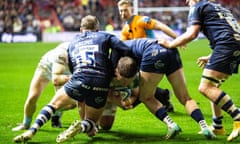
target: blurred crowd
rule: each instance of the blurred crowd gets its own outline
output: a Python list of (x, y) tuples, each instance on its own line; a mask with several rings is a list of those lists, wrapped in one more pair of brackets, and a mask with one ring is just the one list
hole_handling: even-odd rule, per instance
[[(52, 13), (48, 11), (44, 12), (45, 8), (51, 9), (55, 12), (58, 19), (63, 29), (59, 28), (55, 30), (55, 32), (63, 30), (66, 31), (78, 31), (80, 26), (80, 22), (81, 18), (88, 14), (92, 14), (97, 16), (100, 21), (101, 25), (101, 30), (120, 30), (122, 23), (118, 13), (117, 4), (118, 0), (0, 0), (0, 33), (6, 32), (9, 33), (40, 33), (43, 29), (40, 28), (43, 26), (50, 27), (57, 24), (51, 19), (48, 23), (40, 21), (36, 16), (35, 8), (38, 7), (42, 9), (42, 14), (43, 12), (47, 20), (52, 18)], [(138, 14), (150, 16), (157, 19), (163, 22), (168, 25), (172, 28), (181, 31), (186, 29), (187, 23), (186, 21), (187, 17), (188, 11), (178, 11), (178, 8), (173, 10), (160, 12), (141, 12)], [(184, 0), (138, 0), (138, 7), (174, 7), (178, 6), (185, 7), (187, 6)], [(235, 17), (240, 21), (240, 0), (216, 0), (232, 11)]]
[(40, 31), (40, 27), (38, 21), (35, 19), (33, 11), (33, 2), (30, 0), (1, 0), (0, 3), (0, 33), (4, 32), (11, 33), (36, 33)]

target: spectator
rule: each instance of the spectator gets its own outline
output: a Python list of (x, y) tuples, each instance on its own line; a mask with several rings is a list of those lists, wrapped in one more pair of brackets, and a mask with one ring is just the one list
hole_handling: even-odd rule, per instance
[(13, 20), (13, 33), (20, 33), (22, 31), (23, 25), (22, 21), (17, 17), (14, 17)]

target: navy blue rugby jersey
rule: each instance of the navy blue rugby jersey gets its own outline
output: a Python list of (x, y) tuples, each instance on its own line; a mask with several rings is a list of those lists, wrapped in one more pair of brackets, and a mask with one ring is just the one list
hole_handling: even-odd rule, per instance
[(188, 19), (189, 25), (201, 25), (201, 29), (205, 36), (209, 39), (210, 43), (212, 49), (214, 49), (215, 45), (220, 44), (227, 44), (234, 43), (238, 41), (240, 41), (240, 27), (237, 21), (233, 16), (230, 11), (225, 8), (223, 8), (220, 4), (216, 3), (210, 2), (207, 0), (201, 0), (201, 1), (192, 7), (191, 8), (189, 12)]
[(151, 51), (152, 46), (156, 44), (157, 46), (161, 47), (161, 46), (157, 44), (157, 40), (156, 39), (144, 38), (139, 38), (141, 39), (129, 40), (123, 42), (127, 45), (127, 46), (131, 48), (131, 53), (128, 52), (128, 56), (129, 55), (134, 58), (135, 58), (135, 59), (139, 64), (144, 56), (142, 55), (147, 52), (147, 50), (148, 48), (150, 53), (152, 50)]
[(79, 72), (83, 74), (83, 76), (92, 77), (100, 77), (102, 78), (111, 76), (113, 69), (109, 54), (111, 49), (124, 50), (128, 50), (129, 48), (120, 40), (114, 35), (108, 33), (102, 32), (85, 32), (79, 34), (75, 36), (74, 40), (70, 43), (68, 51), (69, 59), (69, 64), (72, 72), (75, 73)]

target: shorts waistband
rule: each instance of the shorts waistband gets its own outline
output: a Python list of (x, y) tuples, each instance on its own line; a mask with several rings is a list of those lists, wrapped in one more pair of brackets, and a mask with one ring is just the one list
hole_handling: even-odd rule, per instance
[(109, 91), (109, 88), (104, 88), (100, 87), (90, 86), (85, 84), (81, 84), (81, 88), (82, 87), (89, 90), (98, 91), (106, 91), (104, 92)]

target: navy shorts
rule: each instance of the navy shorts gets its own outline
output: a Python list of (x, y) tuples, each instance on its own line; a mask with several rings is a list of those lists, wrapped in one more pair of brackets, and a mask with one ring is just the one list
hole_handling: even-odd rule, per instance
[(234, 73), (238, 73), (238, 69), (240, 61), (240, 45), (219, 45), (214, 48), (214, 49), (208, 63), (207, 63), (205, 68), (208, 69), (214, 70), (220, 72), (230, 75), (231, 75)]
[(181, 61), (179, 53), (177, 49), (168, 49), (160, 47), (157, 43), (156, 45), (152, 45), (152, 47), (145, 50), (143, 55), (140, 67), (141, 70), (145, 72), (159, 73), (169, 75), (176, 71), (177, 70), (182, 67), (182, 61)]
[(73, 74), (71, 78), (64, 86), (65, 91), (67, 94), (67, 95), (76, 100), (80, 102), (85, 102), (86, 105), (96, 108), (100, 108), (104, 107), (106, 102), (109, 89), (109, 85), (110, 81), (102, 78), (91, 78), (79, 76), (78, 74)]

